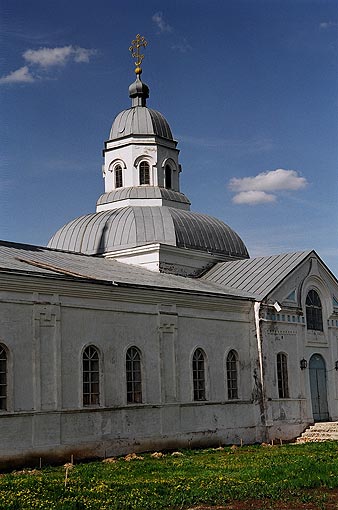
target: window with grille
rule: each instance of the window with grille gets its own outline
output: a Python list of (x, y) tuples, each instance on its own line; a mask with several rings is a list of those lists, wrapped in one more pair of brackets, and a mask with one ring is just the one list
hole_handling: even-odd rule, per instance
[(193, 395), (195, 401), (201, 401), (206, 400), (206, 390), (205, 367), (205, 355), (202, 349), (199, 348), (194, 351), (192, 362), (193, 382)]
[(139, 177), (140, 185), (149, 185), (150, 183), (150, 167), (148, 162), (144, 161), (142, 161), (139, 166)]
[(95, 346), (90, 345), (84, 350), (83, 355), (83, 406), (100, 405), (100, 389), (99, 378), (100, 374), (99, 372), (100, 366), (99, 353)]
[(287, 355), (283, 353), (277, 353), (277, 372), (278, 388), (278, 392), (279, 398), (289, 398), (288, 377), (287, 359)]
[(167, 189), (171, 189), (172, 187), (172, 174), (171, 167), (168, 165), (166, 165), (165, 168), (165, 186)]
[(126, 369), (127, 391), (127, 403), (142, 403), (142, 383), (141, 360), (141, 353), (137, 347), (130, 347), (126, 354)]
[(0, 410), (7, 410), (7, 406), (8, 384), (8, 373), (7, 375), (8, 367), (8, 362), (7, 351), (4, 346), (0, 344)]
[(228, 395), (228, 399), (238, 399), (238, 356), (235, 350), (231, 350), (228, 354), (226, 362), (227, 386)]
[(311, 289), (308, 294), (306, 300), (306, 315), (307, 329), (312, 330), (323, 331), (322, 307), (320, 298), (318, 294), (315, 290)]
[(122, 168), (121, 165), (117, 165), (115, 168), (115, 188), (118, 188), (123, 186), (122, 172)]

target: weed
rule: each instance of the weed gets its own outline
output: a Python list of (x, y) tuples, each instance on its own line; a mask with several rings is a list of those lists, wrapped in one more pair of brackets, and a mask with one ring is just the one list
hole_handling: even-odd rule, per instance
[(284, 445), (272, 448), (264, 448), (257, 446), (201, 450), (187, 450), (178, 455), (142, 454), (142, 461), (131, 455), (133, 461), (127, 462), (125, 456), (110, 462), (97, 462), (76, 465), (68, 466), (31, 471), (27, 470), (5, 474), (0, 479), (0, 510), (145, 510), (182, 509), (197, 505), (223, 505), (230, 501), (252, 499), (264, 501), (269, 505), (277, 501), (298, 501), (304, 504), (315, 502), (318, 508), (325, 508), (325, 493), (317, 497), (313, 489), (326, 489), (338, 488), (338, 442), (310, 443), (302, 445)]

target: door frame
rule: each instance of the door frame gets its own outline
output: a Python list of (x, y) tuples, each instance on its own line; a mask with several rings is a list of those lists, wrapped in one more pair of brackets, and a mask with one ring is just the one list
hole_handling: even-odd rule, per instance
[[(309, 378), (312, 413), (314, 422), (328, 421), (330, 420), (328, 406), (327, 376), (326, 365), (324, 357), (319, 353), (313, 353), (309, 360)], [(322, 366), (310, 366), (312, 361), (312, 365), (316, 362)]]

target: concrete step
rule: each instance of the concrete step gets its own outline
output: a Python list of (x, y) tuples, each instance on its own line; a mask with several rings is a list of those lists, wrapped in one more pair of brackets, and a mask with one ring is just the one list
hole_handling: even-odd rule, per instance
[(310, 426), (296, 439), (296, 443), (315, 442), (329, 441), (330, 440), (334, 441), (338, 441), (338, 422), (320, 422)]

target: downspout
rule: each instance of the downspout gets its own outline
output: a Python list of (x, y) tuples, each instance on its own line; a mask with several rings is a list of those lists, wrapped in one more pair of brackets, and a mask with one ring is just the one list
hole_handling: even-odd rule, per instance
[(259, 376), (255, 369), (255, 378), (257, 399), (260, 407), (261, 419), (261, 424), (264, 428), (264, 441), (267, 437), (267, 414), (265, 392), (265, 383), (264, 376), (263, 359), (262, 340), (261, 321), (260, 312), (261, 302), (255, 301), (254, 306), (255, 326), (256, 330), (257, 346), (259, 365)]

